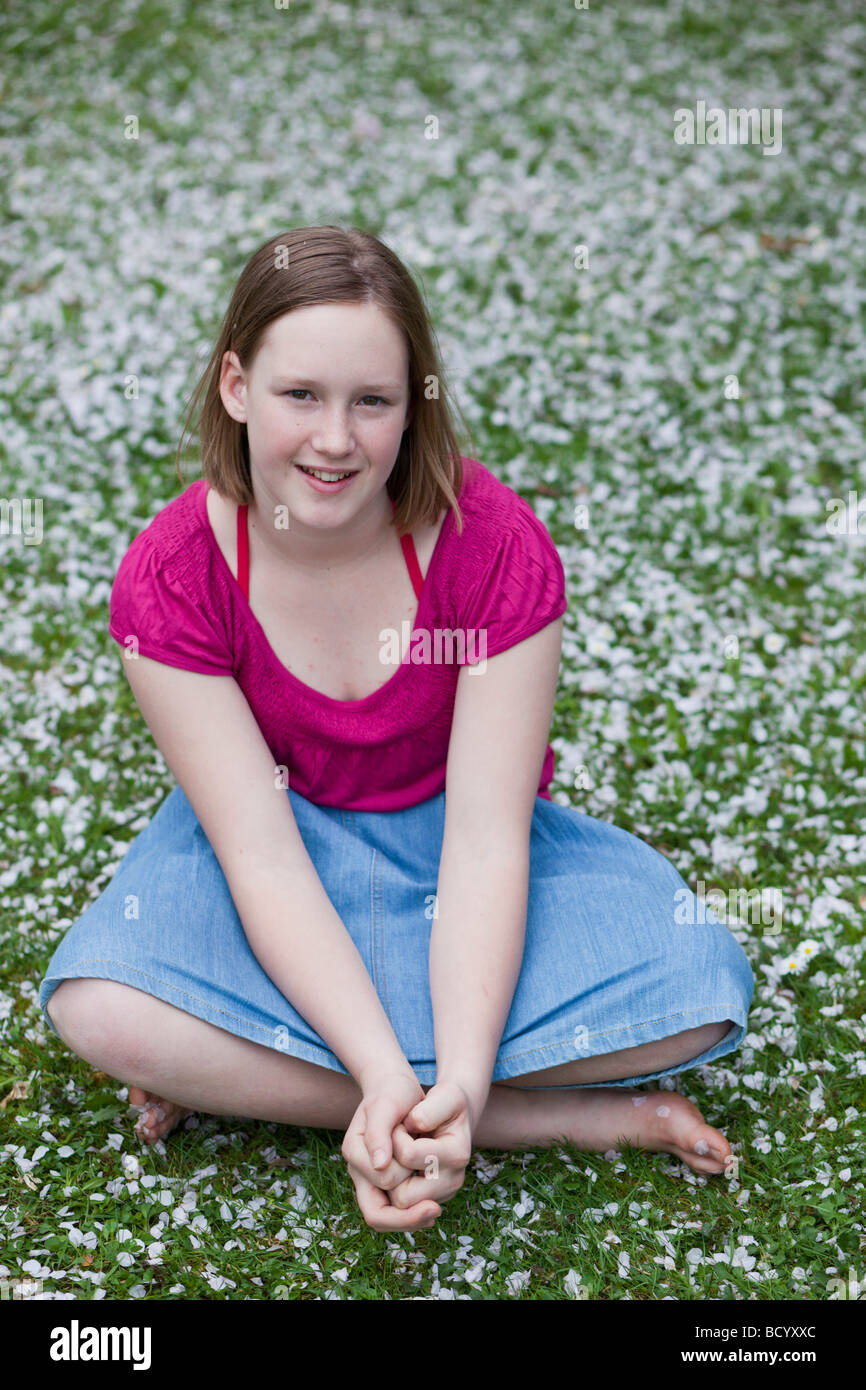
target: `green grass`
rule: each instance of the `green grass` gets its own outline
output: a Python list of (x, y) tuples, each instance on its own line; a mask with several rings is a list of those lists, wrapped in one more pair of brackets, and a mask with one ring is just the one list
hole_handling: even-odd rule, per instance
[[(5, 34), (0, 132), (17, 158), (0, 194), (2, 495), (45, 498), (45, 537), (38, 547), (4, 535), (0, 887), (0, 1279), (37, 1276), (50, 1297), (274, 1299), (548, 1299), (711, 1300), (826, 1299), (836, 1273), (866, 1279), (862, 1176), (864, 1044), (866, 538), (828, 535), (826, 501), (866, 487), (862, 458), (866, 365), (862, 151), (866, 22), (856, 5), (597, 6), (402, 5), (393, 13), (350, 4), (274, 11), (221, 0), (205, 8), (164, 3), (58, 7), (41, 0), (15, 11)], [(675, 1082), (733, 1142), (739, 1176), (702, 1179), (662, 1153), (476, 1150), (465, 1183), (431, 1231), (382, 1237), (364, 1226), (335, 1133), (204, 1115), (151, 1151), (134, 1139), (124, 1086), (81, 1062), (44, 1025), (35, 994), (56, 941), (97, 895), (173, 783), (126, 686), (106, 625), (111, 580), (130, 539), (178, 490), (173, 461), (186, 396), (246, 256), (283, 225), (336, 221), (369, 227), (395, 247), (421, 281), (480, 457), (530, 502), (560, 547), (570, 591), (554, 729), (557, 798), (630, 830), (665, 852), (692, 886), (778, 890), (785, 904), (781, 935), (733, 922), (757, 976), (749, 1033), (742, 1049)], [(674, 145), (673, 111), (703, 96), (712, 104), (783, 106), (783, 152)], [(821, 950), (801, 974), (785, 975), (784, 957), (809, 937)], [(574, 528), (574, 501), (590, 505), (589, 530)], [(590, 247), (589, 270), (572, 268), (576, 243)], [(127, 114), (139, 116), (140, 140), (122, 138)], [(352, 125), (360, 114), (380, 121), (378, 137)], [(430, 113), (440, 120), (439, 141), (423, 138)], [(723, 396), (728, 374), (739, 377), (739, 399)]]

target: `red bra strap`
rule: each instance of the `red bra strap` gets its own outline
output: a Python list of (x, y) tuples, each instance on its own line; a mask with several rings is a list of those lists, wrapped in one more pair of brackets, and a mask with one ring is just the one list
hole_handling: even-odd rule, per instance
[[(406, 533), (400, 537), (400, 541), (407, 567), (416, 597), (420, 600), (422, 590), (424, 582), (411, 533)], [(391, 500), (392, 510), (396, 510), (396, 505), (392, 497)]]
[(237, 514), (237, 551), (238, 583), (245, 597), (249, 602), (249, 545), (247, 525), (247, 504), (238, 505)]
[[(245, 597), (249, 602), (249, 542), (247, 524), (247, 504), (242, 504), (237, 507), (237, 551), (238, 583)], [(424, 582), (411, 533), (400, 536), (400, 541), (416, 597), (420, 599)], [(396, 508), (393, 499), (391, 508)]]
[(400, 539), (408, 569), (416, 596), (420, 600), (423, 584), (423, 579), (411, 534), (404, 534)]

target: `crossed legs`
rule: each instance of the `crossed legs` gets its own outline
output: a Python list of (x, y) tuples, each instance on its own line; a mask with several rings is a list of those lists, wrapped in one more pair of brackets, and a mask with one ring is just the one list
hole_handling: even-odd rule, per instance
[[(355, 1079), (239, 1037), (140, 990), (117, 982), (90, 977), (63, 980), (52, 996), (47, 1010), (64, 1043), (91, 1065), (130, 1086), (130, 1094), (161, 1098), (165, 1118), (154, 1127), (150, 1140), (161, 1137), (189, 1110), (345, 1131), (362, 1097)], [(553, 1145), (566, 1136), (580, 1148), (605, 1151), (624, 1138), (641, 1147), (672, 1152), (700, 1172), (720, 1172), (731, 1150), (721, 1133), (704, 1124), (698, 1109), (674, 1092), (646, 1092), (592, 1085), (581, 1091), (550, 1091), (542, 1088), (608, 1081), (667, 1068), (698, 1056), (722, 1038), (734, 1024), (727, 1019), (603, 1056), (580, 1058), (563, 1065), (492, 1084), (473, 1140), (478, 1146), (503, 1149)]]

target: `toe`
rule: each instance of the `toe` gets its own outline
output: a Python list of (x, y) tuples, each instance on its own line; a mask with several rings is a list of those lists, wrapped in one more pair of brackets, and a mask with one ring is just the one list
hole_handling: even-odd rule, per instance
[(671, 1142), (669, 1150), (700, 1173), (718, 1173), (723, 1170), (732, 1152), (730, 1144), (722, 1133), (704, 1122), (701, 1112), (684, 1097), (671, 1095), (664, 1100), (656, 1111), (657, 1115), (664, 1116)]
[(732, 1153), (731, 1146), (722, 1134), (708, 1125), (701, 1123), (685, 1135), (678, 1146), (678, 1156), (697, 1171), (710, 1174), (718, 1174), (724, 1170)]
[(145, 1130), (144, 1136), (147, 1141), (152, 1142), (165, 1137), (174, 1130), (176, 1126), (192, 1112), (187, 1109), (164, 1100), (149, 1103), (148, 1108), (143, 1112), (142, 1119)]
[(712, 1158), (724, 1164), (728, 1159), (732, 1152), (731, 1146), (722, 1133), (708, 1125), (704, 1124), (699, 1127), (699, 1131), (692, 1136), (692, 1147), (695, 1154)]
[(130, 1098), (130, 1103), (139, 1105), (141, 1109), (134, 1128), (136, 1133), (146, 1143), (152, 1143), (166, 1134), (177, 1121), (179, 1115), (178, 1108), (149, 1092), (137, 1091), (142, 1099), (136, 1102)]

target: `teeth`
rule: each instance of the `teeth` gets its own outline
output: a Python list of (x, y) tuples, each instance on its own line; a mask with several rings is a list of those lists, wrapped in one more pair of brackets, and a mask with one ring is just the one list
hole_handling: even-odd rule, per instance
[(345, 477), (351, 476), (352, 471), (344, 473), (332, 473), (320, 471), (316, 471), (299, 465), (302, 471), (323, 481), (332, 481), (339, 480)]

